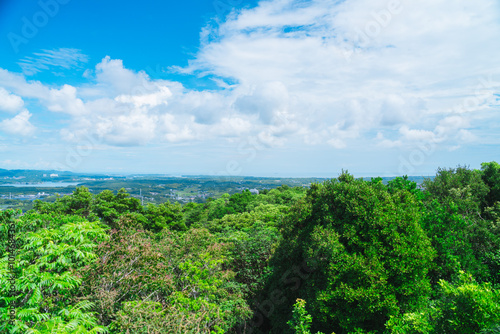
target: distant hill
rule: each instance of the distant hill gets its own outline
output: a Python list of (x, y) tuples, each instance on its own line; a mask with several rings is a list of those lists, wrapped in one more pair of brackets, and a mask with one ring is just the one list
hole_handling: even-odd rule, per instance
[(50, 180), (60, 181), (64, 181), (71, 180), (77, 178), (100, 178), (109, 177), (109, 175), (99, 174), (75, 173), (68, 171), (46, 170), (30, 170), (18, 169), (12, 170), (4, 169), (0, 169), (0, 183), (8, 183), (12, 181), (12, 179), (21, 179), (25, 182), (38, 182)]

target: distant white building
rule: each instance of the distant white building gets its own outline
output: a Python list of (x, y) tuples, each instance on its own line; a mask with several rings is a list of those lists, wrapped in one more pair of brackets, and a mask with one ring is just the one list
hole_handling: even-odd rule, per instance
[(259, 194), (259, 191), (256, 189), (251, 189), (249, 190), (252, 194), (257, 195)]
[(50, 177), (58, 177), (58, 174), (50, 174)]

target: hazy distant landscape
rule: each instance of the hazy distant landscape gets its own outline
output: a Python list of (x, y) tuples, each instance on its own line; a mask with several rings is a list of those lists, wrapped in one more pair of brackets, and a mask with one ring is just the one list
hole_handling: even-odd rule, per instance
[[(178, 202), (184, 204), (190, 202), (203, 203), (209, 198), (217, 198), (226, 193), (231, 194), (237, 193), (246, 189), (256, 191), (269, 190), (284, 185), (295, 187), (309, 187), (311, 183), (321, 183), (327, 178), (271, 178), (249, 177), (219, 176), (179, 176), (175, 177), (154, 175), (111, 175), (78, 174), (69, 172), (16, 170), (0, 170), (0, 204), (2, 208), (19, 208), (25, 211), (32, 208), (32, 201), (38, 199), (44, 201), (53, 202), (58, 196), (71, 195), (77, 186), (87, 187), (91, 192), (96, 194), (107, 189), (117, 191), (123, 188), (132, 196), (139, 199), (144, 203), (153, 203), (158, 204), (168, 201), (173, 203)], [(424, 177), (409, 177), (409, 179), (419, 184), (423, 183)], [(387, 177), (383, 179), (384, 184), (395, 177)]]

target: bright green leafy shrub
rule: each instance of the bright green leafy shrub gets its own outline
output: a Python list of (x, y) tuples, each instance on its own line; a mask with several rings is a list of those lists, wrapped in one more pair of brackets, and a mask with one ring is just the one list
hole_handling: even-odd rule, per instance
[[(311, 315), (308, 314), (305, 308), (306, 302), (301, 299), (297, 299), (296, 303), (294, 304), (294, 308), (292, 314), (292, 319), (286, 323), (290, 326), (294, 333), (299, 334), (311, 334), (310, 329), (309, 331), (311, 325), (312, 319)], [(322, 334), (324, 333), (318, 332), (316, 334)]]
[(454, 333), (463, 334), (478, 333), (483, 330), (486, 332), (492, 332), (500, 321), (500, 292), (491, 288), (489, 283), (480, 284), (475, 281), (470, 274), (466, 274), (462, 271), (459, 276), (457, 284), (452, 284), (442, 279), (439, 283), (440, 287), (438, 297), (435, 301), (430, 303), (427, 308), (415, 313), (407, 313), (402, 315), (391, 317), (387, 324), (388, 330), (392, 333), (404, 334), (421, 333), (437, 334), (444, 333)]
[[(10, 221), (16, 224), (17, 251), (14, 266), (16, 293), (14, 297), (9, 296), (10, 285), (7, 255), (6, 252), (0, 262), (0, 329), (4, 333), (21, 331), (31, 333), (88, 333), (107, 332), (104, 327), (97, 326), (97, 320), (92, 310), (93, 305), (88, 302), (72, 302), (72, 298), (83, 281), (74, 275), (74, 271), (91, 263), (96, 259), (97, 244), (107, 239), (106, 228), (97, 222), (89, 222), (79, 216), (65, 216), (63, 220), (59, 215), (55, 215), (31, 213), (16, 219), (12, 216)], [(16, 312), (15, 327), (10, 326), (7, 322), (10, 305), (14, 305)], [(7, 221), (3, 220), (1, 224), (3, 229)]]

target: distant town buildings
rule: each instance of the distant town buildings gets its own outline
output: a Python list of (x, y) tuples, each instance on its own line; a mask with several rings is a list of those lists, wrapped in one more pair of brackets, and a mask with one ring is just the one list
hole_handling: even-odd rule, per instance
[(37, 194), (20, 194), (12, 195), (10, 192), (9, 195), (4, 194), (0, 195), (0, 199), (9, 199), (28, 200), (32, 200), (39, 199), (39, 198), (51, 196), (52, 195), (44, 192), (40, 192)]

